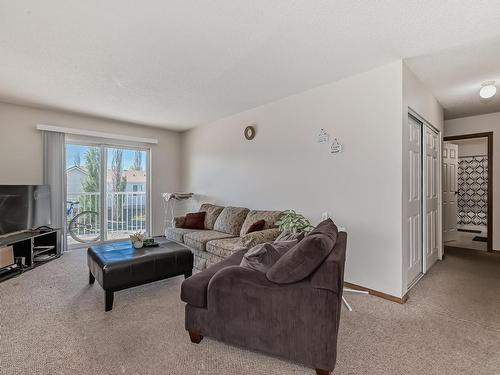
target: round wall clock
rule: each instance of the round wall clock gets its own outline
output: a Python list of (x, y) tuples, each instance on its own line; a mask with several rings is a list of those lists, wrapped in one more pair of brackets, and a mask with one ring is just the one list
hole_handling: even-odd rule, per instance
[(251, 140), (255, 137), (256, 131), (254, 126), (247, 126), (244, 131), (244, 135), (247, 140)]

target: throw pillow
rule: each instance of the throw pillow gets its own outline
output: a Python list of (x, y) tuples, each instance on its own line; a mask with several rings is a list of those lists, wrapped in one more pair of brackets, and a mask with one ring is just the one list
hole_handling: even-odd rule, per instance
[(265, 226), (265, 220), (259, 220), (255, 222), (248, 228), (246, 234), (254, 232), (263, 230)]
[(212, 204), (206, 203), (205, 203), (200, 206), (199, 212), (206, 212), (205, 219), (205, 229), (210, 229), (211, 231), (214, 227), (215, 222), (218, 217), (222, 211), (224, 207), (218, 206)]
[(291, 241), (283, 241), (278, 244), (274, 243), (275, 244), (268, 243), (258, 244), (246, 252), (240, 264), (240, 266), (265, 273), (272, 266), (277, 262), (280, 257), (298, 243), (295, 239)]
[(317, 234), (324, 234), (330, 237), (331, 237), (335, 242), (338, 234), (338, 229), (336, 225), (331, 218), (325, 220), (320, 223), (310, 232), (308, 234), (306, 237), (310, 235)]
[(303, 280), (315, 271), (330, 253), (335, 245), (338, 229), (331, 219), (328, 219), (318, 225), (313, 231), (278, 260), (266, 273), (268, 280), (280, 284), (285, 284), (297, 282)]
[(297, 240), (299, 242), (304, 238), (305, 234), (304, 232), (298, 233), (294, 233), (288, 230), (283, 230), (278, 236), (275, 240), (274, 242), (287, 241), (293, 240)]
[(186, 214), (184, 222), (182, 226), (182, 228), (189, 229), (204, 229), (205, 218), (206, 212), (198, 212), (194, 213), (190, 213)]
[(215, 222), (213, 229), (216, 231), (225, 233), (230, 234), (234, 236), (239, 236), (242, 225), (245, 220), (249, 210), (248, 208), (238, 207), (225, 207), (219, 215)]

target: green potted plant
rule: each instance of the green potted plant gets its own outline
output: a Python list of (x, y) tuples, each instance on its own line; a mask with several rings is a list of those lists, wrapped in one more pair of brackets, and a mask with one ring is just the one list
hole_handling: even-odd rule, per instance
[(304, 215), (299, 214), (293, 210), (285, 210), (281, 215), (276, 223), (281, 231), (287, 230), (293, 233), (309, 232), (314, 228), (311, 224), (308, 219), (303, 216)]

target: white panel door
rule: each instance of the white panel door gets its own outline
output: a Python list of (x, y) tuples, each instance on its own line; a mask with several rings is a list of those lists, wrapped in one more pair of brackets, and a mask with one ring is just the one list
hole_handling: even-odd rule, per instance
[(443, 236), (445, 242), (454, 240), (457, 232), (457, 209), (458, 187), (457, 179), (458, 159), (458, 145), (446, 141), (443, 145), (443, 161), (442, 180), (443, 192), (442, 196), (443, 204)]
[(408, 120), (408, 166), (407, 171), (408, 191), (406, 196), (408, 197), (406, 223), (408, 232), (407, 247), (408, 251), (407, 262), (407, 285), (409, 286), (423, 273), (422, 228), (422, 191), (421, 187), (422, 183), (422, 146), (421, 142), (422, 136), (422, 124), (409, 115)]
[(439, 224), (438, 220), (439, 206), (439, 196), (438, 192), (439, 184), (439, 175), (440, 171), (438, 162), (438, 158), (440, 145), (440, 139), (438, 134), (430, 127), (424, 125), (424, 134), (423, 153), (424, 157), (423, 170), (424, 198), (424, 216), (423, 235), (424, 239), (423, 243), (424, 253), (424, 273), (438, 260), (438, 238)]

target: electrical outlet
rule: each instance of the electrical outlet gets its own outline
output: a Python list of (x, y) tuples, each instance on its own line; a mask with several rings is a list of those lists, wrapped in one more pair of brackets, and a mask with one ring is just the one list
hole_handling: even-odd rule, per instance
[(323, 212), (322, 215), (322, 220), (325, 220), (329, 218), (329, 213), (327, 212)]

